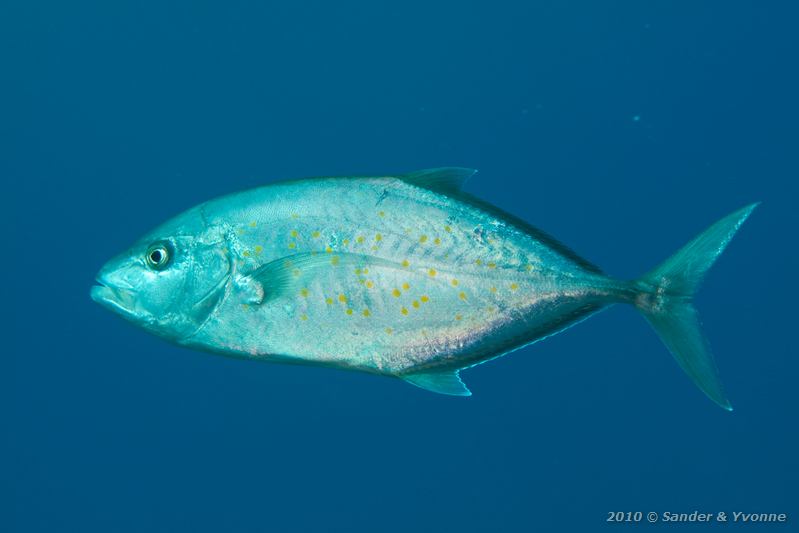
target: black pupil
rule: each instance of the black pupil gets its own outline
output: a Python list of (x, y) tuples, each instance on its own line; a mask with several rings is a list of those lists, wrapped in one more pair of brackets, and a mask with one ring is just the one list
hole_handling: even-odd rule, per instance
[(155, 264), (160, 264), (163, 259), (164, 255), (162, 251), (160, 250), (155, 250), (151, 251), (150, 256), (151, 261)]

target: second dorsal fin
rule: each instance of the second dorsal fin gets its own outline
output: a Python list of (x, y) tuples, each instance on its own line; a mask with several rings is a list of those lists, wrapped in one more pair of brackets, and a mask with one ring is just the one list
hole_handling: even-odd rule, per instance
[(400, 179), (414, 185), (438, 192), (448, 194), (459, 192), (467, 180), (478, 171), (474, 169), (455, 167), (442, 167), (440, 168), (427, 169), (409, 173), (399, 176)]

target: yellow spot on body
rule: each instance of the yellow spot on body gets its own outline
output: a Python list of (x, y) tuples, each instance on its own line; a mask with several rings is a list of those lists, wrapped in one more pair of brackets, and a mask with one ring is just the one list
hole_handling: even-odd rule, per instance
[(397, 289), (395, 289), (397, 288), (393, 289), (392, 294), (394, 297), (399, 297), (401, 296), (401, 292)]
[(497, 292), (497, 288), (492, 286), (490, 289), (490, 292), (495, 293)]
[(385, 211), (381, 211), (377, 214), (381, 217), (384, 217), (385, 215)]
[(420, 298), (421, 301), (425, 303), (429, 301), (429, 297), (425, 295), (422, 295)]
[(243, 251), (243, 256), (246, 257), (250, 257), (251, 254), (250, 253), (248, 250), (244, 250), (246, 251)]
[(388, 327), (384, 329), (386, 333), (387, 334), (391, 335), (393, 332), (392, 328)]
[(261, 254), (263, 251), (263, 246), (259, 245), (255, 245), (254, 250), (256, 254)]
[(309, 293), (309, 292), (307, 288), (302, 288), (304, 289), (301, 289), (300, 293), (302, 297), (307, 297)]
[(408, 260), (403, 260), (402, 265), (402, 266), (407, 268), (410, 264)]
[(302, 314), (300, 317), (300, 319), (304, 321), (308, 320), (308, 316), (306, 314)]
[(343, 239), (342, 244), (344, 245), (348, 245), (350, 243), (349, 239)]
[(348, 308), (349, 309), (345, 309), (347, 310), (345, 311), (347, 315), (351, 315), (353, 314), (353, 310)]
[(295, 269), (294, 271), (293, 269), (293, 275), (296, 277), (298, 277), (300, 274), (301, 273), (299, 269)]
[(483, 263), (481, 259), (477, 259), (475, 262), (475, 264), (479, 266)]
[(429, 238), (425, 235), (421, 235), (419, 239), (420, 244), (421, 243), (425, 243), (428, 239)]
[(368, 288), (372, 288), (374, 287), (374, 283), (371, 281), (366, 281), (366, 287)]
[(291, 237), (295, 238), (298, 237), (298, 232), (296, 230), (292, 230), (290, 233)]
[(375, 241), (380, 242), (382, 239), (382, 235), (378, 233), (378, 234), (375, 235)]
[(299, 218), (299, 214), (295, 213), (292, 213), (291, 216), (292, 219), (297, 219)]
[(459, 281), (457, 279), (453, 279), (452, 278), (451, 283), (453, 286), (457, 286), (459, 285)]
[(492, 262), (491, 262), (487, 264), (488, 268), (492, 269), (496, 268), (496, 263)]
[(407, 308), (403, 307), (401, 309), (401, 313), (404, 315), (408, 315), (409, 312)]
[(296, 243), (292, 242), (291, 241), (288, 245), (288, 248), (293, 249), (297, 248), (296, 247)]
[(445, 226), (444, 228), (446, 232), (450, 233), (451, 231), (452, 233), (452, 228), (449, 226)]
[(328, 246), (325, 248), (325, 252), (328, 253), (332, 253), (333, 250), (332, 249), (330, 246)]
[(455, 316), (455, 320), (460, 321), (462, 319), (462, 315), (458, 314)]
[(533, 266), (531, 264), (527, 264), (525, 268), (528, 272), (533, 270)]
[(518, 284), (514, 283), (513, 282), (510, 286), (510, 289), (514, 291), (518, 289), (519, 288)]
[(255, 228), (257, 226), (257, 222), (255, 221), (251, 221), (249, 224), (250, 227)]
[(369, 310), (368, 309), (364, 309), (362, 313), (364, 317), (369, 317), (371, 314)]
[(410, 289), (410, 287), (409, 283), (406, 282), (402, 284), (402, 286), (403, 290), (407, 290), (406, 291)]
[(245, 232), (246, 231), (242, 228), (239, 228), (237, 231), (237, 232), (239, 235), (243, 235)]
[(466, 293), (462, 291), (459, 294), (459, 298), (462, 300), (466, 300), (467, 298)]
[(369, 273), (369, 269), (368, 268), (364, 268), (363, 270), (363, 274), (365, 275)]
[(333, 304), (333, 299), (329, 297), (328, 296), (325, 300), (326, 304), (331, 305)]
[(347, 298), (344, 294), (340, 294), (338, 297), (338, 299), (340, 302), (345, 303), (347, 302)]
[(248, 311), (249, 309), (249, 305), (245, 303), (246, 304), (241, 304), (241, 306), (244, 311)]
[(372, 251), (376, 251), (378, 250), (378, 246), (377, 245), (373, 245), (371, 248)]
[(420, 304), (417, 300), (415, 300), (412, 302), (412, 306), (415, 308), (419, 308)]
[(441, 243), (441, 242), (440, 238), (435, 238), (433, 242), (434, 242), (435, 245), (440, 245)]
[(331, 263), (333, 266), (337, 266), (339, 264), (340, 260), (341, 259), (337, 256), (333, 256), (331, 259)]
[(356, 242), (359, 244), (362, 244), (364, 241), (364, 237), (362, 236), (360, 236), (356, 238)]
[(320, 236), (320, 232), (318, 231), (313, 231), (311, 235), (312, 235), (312, 238), (319, 238)]

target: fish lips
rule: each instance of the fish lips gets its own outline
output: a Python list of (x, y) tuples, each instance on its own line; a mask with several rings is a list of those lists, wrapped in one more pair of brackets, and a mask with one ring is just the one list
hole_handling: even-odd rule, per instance
[(97, 278), (98, 285), (92, 286), (90, 293), (92, 300), (104, 307), (127, 318), (133, 318), (135, 306), (134, 293), (132, 290), (115, 287), (104, 280), (100, 277)]

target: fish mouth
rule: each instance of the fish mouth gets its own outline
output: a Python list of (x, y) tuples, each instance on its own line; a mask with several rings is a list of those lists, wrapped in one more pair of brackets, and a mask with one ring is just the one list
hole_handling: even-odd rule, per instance
[(91, 299), (102, 306), (112, 311), (120, 314), (124, 316), (132, 316), (134, 307), (133, 291), (126, 289), (122, 289), (109, 284), (100, 277), (95, 280), (99, 284), (91, 286), (90, 295)]

